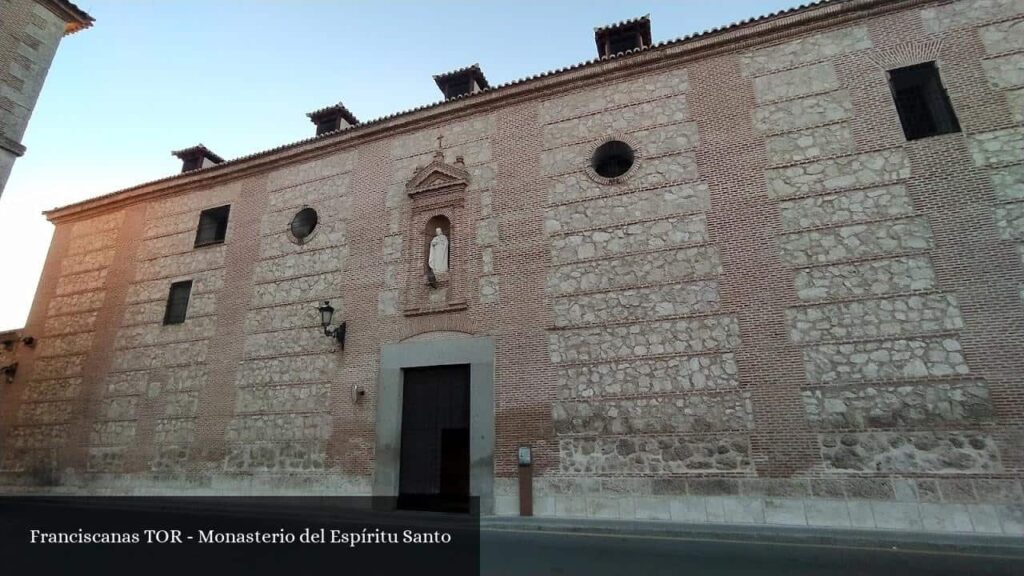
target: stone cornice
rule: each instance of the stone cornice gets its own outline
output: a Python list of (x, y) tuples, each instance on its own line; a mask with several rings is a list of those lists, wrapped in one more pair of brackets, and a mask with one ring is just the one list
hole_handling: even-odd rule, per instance
[(25, 153), (26, 147), (18, 142), (0, 133), (0, 147), (10, 152), (19, 157)]
[(69, 35), (89, 27), (95, 22), (94, 18), (70, 1), (64, 0), (35, 0), (41, 5), (45, 7), (62, 19), (66, 23), (64, 35)]
[(826, 27), (840, 25), (878, 14), (902, 10), (918, 5), (939, 3), (943, 0), (832, 0), (666, 42), (650, 47), (527, 78), (472, 94), (371, 121), (345, 130), (285, 145), (229, 161), (219, 165), (161, 179), (44, 212), (48, 219), (54, 223), (82, 218), (159, 197), (216, 185), (270, 171), (291, 163), (309, 161), (368, 142), (445, 124), (473, 115), (557, 94), (570, 85), (574, 89), (648, 73), (699, 59), (753, 48)]

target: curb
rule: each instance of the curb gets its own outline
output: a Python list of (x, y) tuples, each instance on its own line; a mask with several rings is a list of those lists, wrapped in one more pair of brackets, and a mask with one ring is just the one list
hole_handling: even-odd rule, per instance
[(925, 552), (954, 552), (979, 555), (993, 555), (1024, 559), (1024, 538), (999, 535), (988, 536), (975, 534), (866, 530), (839, 528), (812, 528), (777, 525), (689, 524), (652, 521), (625, 521), (561, 518), (525, 518), (488, 516), (480, 518), (481, 531), (519, 531), (523, 532), (595, 534), (608, 536), (672, 538), (805, 546), (831, 546)]

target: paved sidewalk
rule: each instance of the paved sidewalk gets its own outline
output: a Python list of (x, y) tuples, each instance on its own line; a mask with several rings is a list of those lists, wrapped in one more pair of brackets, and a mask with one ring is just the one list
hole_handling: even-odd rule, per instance
[(652, 521), (632, 521), (591, 519), (488, 516), (481, 518), (481, 531), (530, 532), (561, 534), (595, 534), (643, 537), (744, 542), (782, 543), (800, 545), (823, 545), (859, 548), (881, 548), (914, 551), (939, 551), (1002, 556), (1024, 559), (1024, 538), (1008, 536), (849, 529), (837, 528), (813, 528), (769, 525), (692, 524)]

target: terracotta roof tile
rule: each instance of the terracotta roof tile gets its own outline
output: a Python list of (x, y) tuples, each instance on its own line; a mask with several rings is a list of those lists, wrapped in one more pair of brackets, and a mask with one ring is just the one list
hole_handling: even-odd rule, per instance
[(482, 89), (490, 86), (483, 73), (478, 63), (477, 63), (458, 69), (438, 75), (433, 75), (433, 78), (438, 85), (447, 80), (459, 75), (469, 72), (472, 77)]
[(65, 35), (69, 35), (92, 26), (95, 21), (95, 19), (72, 2), (65, 0), (52, 0), (52, 5), (64, 13), (66, 25), (65, 28)]
[(201, 155), (219, 164), (225, 162), (223, 158), (213, 152), (201, 143), (197, 144), (197, 145), (183, 149), (171, 152), (172, 155), (184, 160), (186, 157), (191, 156), (198, 152)]
[(340, 113), (340, 116), (346, 121), (353, 126), (359, 124), (358, 120), (340, 101), (339, 103), (310, 112), (306, 114), (312, 121), (317, 122), (319, 118), (332, 113)]
[(650, 21), (650, 13), (645, 15), (621, 21), (611, 24), (594, 28), (595, 33), (609, 31), (629, 25), (645, 21)]

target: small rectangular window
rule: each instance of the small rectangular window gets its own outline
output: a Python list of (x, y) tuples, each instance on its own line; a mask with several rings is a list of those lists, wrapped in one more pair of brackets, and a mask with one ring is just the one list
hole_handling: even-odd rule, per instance
[(934, 61), (889, 71), (890, 85), (905, 135), (907, 140), (914, 140), (944, 134), (960, 132), (960, 126), (946, 91), (941, 82), (938, 70)]
[(194, 245), (196, 247), (224, 242), (227, 228), (230, 206), (226, 205), (220, 207), (208, 209), (201, 212)]
[(163, 322), (163, 325), (180, 324), (185, 321), (190, 295), (192, 284), (192, 280), (182, 281), (171, 284)]

